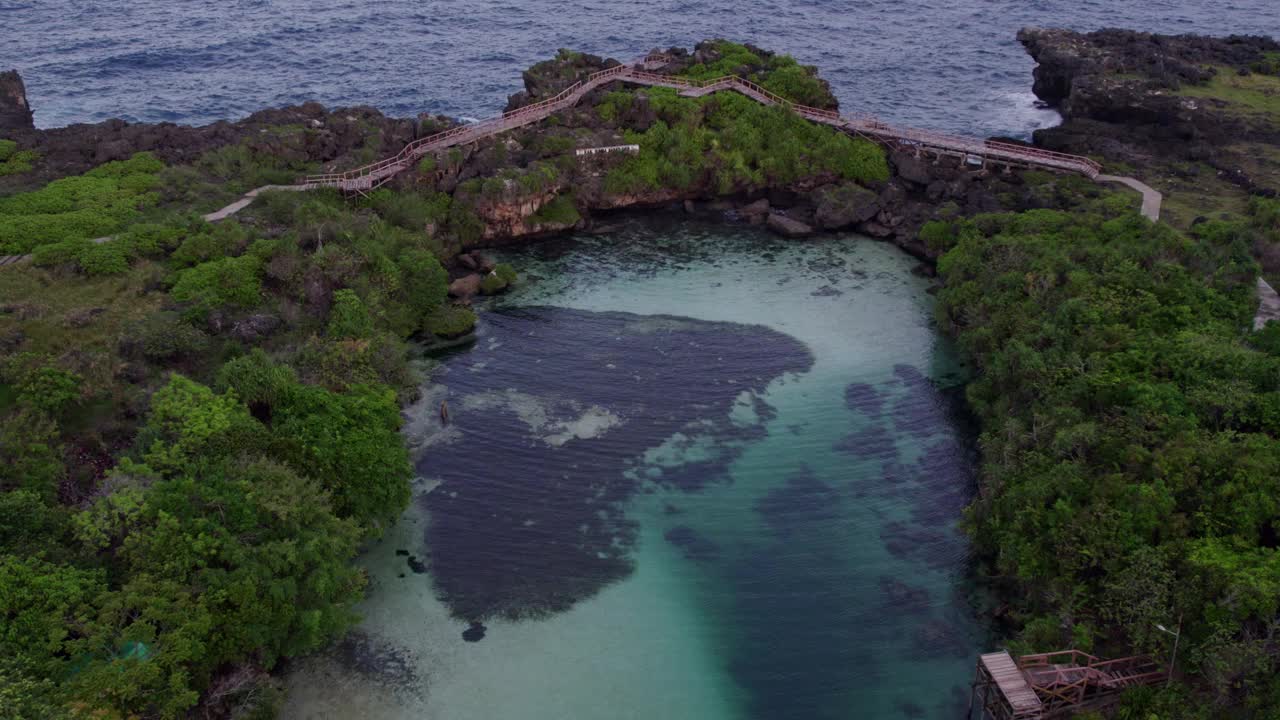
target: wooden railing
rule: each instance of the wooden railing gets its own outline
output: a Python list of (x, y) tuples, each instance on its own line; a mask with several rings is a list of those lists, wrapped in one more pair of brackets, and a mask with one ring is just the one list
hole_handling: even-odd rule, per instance
[(764, 104), (782, 106), (807, 119), (868, 137), (912, 147), (1078, 173), (1094, 179), (1101, 171), (1101, 166), (1089, 158), (1009, 143), (945, 134), (932, 131), (890, 126), (865, 113), (845, 113), (795, 103), (750, 80), (733, 75), (706, 80), (696, 80), (651, 72), (644, 68), (669, 62), (670, 56), (653, 53), (633, 63), (616, 65), (590, 75), (549, 98), (478, 122), (449, 129), (411, 142), (394, 156), (350, 171), (308, 176), (299, 183), (305, 187), (335, 187), (350, 192), (364, 192), (381, 186), (428, 152), (468, 143), (540, 120), (557, 111), (574, 105), (587, 93), (605, 83), (619, 81), (642, 85), (676, 88), (686, 95), (703, 95), (724, 90), (733, 90)]
[(1105, 660), (1078, 650), (1067, 650), (1058, 652), (1020, 656), (1016, 663), (1026, 676), (1031, 687), (1041, 699), (1047, 715), (1069, 708), (1079, 708), (1088, 703), (1102, 702), (1128, 687), (1153, 684), (1166, 678), (1166, 673), (1151, 657), (1142, 655), (1110, 660)]

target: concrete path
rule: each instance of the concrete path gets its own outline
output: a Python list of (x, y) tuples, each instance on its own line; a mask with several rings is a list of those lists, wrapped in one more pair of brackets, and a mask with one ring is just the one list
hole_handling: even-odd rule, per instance
[(1153, 222), (1158, 222), (1162, 203), (1162, 194), (1158, 191), (1142, 182), (1133, 178), (1107, 175), (1100, 175), (1095, 179), (1100, 182), (1111, 182), (1123, 184), (1141, 193), (1143, 197), (1141, 209), (1141, 214)]
[(1257, 285), (1259, 300), (1259, 307), (1254, 319), (1254, 330), (1261, 330), (1271, 319), (1280, 322), (1280, 295), (1264, 278), (1260, 277), (1257, 280)]
[[(304, 185), (270, 185), (253, 189), (236, 201), (225, 207), (202, 216), (206, 222), (217, 222), (235, 214), (249, 205), (263, 192), (271, 190), (288, 191), (306, 191), (314, 188)], [(0, 267), (30, 262), (32, 255), (20, 255), (0, 256)], [(100, 244), (112, 240), (113, 235), (90, 239), (91, 243)]]

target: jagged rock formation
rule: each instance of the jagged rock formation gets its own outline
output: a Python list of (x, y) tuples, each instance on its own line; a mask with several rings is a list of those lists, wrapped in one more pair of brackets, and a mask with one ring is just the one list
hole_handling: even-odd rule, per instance
[(1034, 93), (1063, 114), (1064, 125), (1036, 132), (1036, 143), (1055, 150), (1097, 154), (1139, 165), (1152, 155), (1187, 159), (1208, 159), (1214, 146), (1228, 144), (1247, 136), (1262, 142), (1280, 142), (1280, 127), (1265, 117), (1241, 111), (1224, 102), (1189, 96), (1179, 90), (1209, 83), (1221, 73), (1248, 74), (1267, 67), (1269, 53), (1280, 52), (1280, 43), (1265, 37), (1166, 36), (1112, 29), (1084, 34), (1066, 30), (1026, 28), (1017, 37), (1039, 65), (1034, 72)]
[[(425, 115), (415, 119), (390, 119), (374, 108), (365, 106), (329, 110), (314, 102), (289, 107), (263, 110), (237, 121), (222, 121), (197, 127), (166, 123), (131, 123), (117, 119), (91, 124), (77, 124), (61, 128), (35, 129), (31, 122), (31, 111), (26, 102), (22, 79), (16, 72), (0, 73), (0, 132), (24, 147), (39, 150), (40, 158), (32, 172), (0, 178), (0, 193), (33, 187), (63, 176), (78, 174), (105, 162), (126, 158), (136, 152), (151, 151), (168, 164), (189, 164), (210, 150), (243, 142), (252, 150), (288, 161), (353, 164), (358, 150), (373, 156), (394, 152), (417, 137), (452, 126), (453, 120)], [(299, 132), (280, 132), (279, 128), (292, 128)]]
[(15, 70), (0, 72), (0, 132), (4, 132), (16, 130), (28, 130), (34, 128), (33, 115), (27, 100), (25, 86), (21, 78)]

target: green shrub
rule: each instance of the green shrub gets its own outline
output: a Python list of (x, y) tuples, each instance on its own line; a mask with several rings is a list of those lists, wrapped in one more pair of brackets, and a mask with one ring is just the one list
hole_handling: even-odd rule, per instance
[(436, 158), (431, 155), (426, 155), (420, 159), (417, 165), (418, 172), (422, 175), (428, 175), (433, 174), (436, 169), (438, 164)]
[(440, 337), (447, 338), (459, 337), (471, 332), (474, 328), (477, 319), (475, 313), (469, 308), (457, 305), (443, 305), (427, 317), (424, 323), (424, 329), (428, 332)]
[(416, 322), (442, 304), (447, 296), (448, 286), (448, 274), (435, 256), (425, 250), (407, 250), (400, 258), (397, 264), (400, 271), (404, 300)]
[(39, 365), (20, 372), (15, 385), (20, 403), (30, 406), (55, 417), (80, 398), (80, 389), (85, 381), (78, 374), (50, 365)]
[(565, 226), (572, 226), (582, 219), (571, 195), (559, 195), (540, 207), (533, 217), (536, 222)]
[(813, 107), (826, 108), (830, 107), (831, 92), (818, 77), (815, 68), (801, 66), (790, 56), (773, 56), (770, 69), (762, 84), (766, 89), (796, 103)]
[(288, 397), (272, 415), (273, 432), (286, 449), (289, 464), (297, 470), (318, 478), (332, 495), (335, 510), (340, 517), (350, 518), (374, 534), (399, 516), (409, 502), (411, 469), (407, 452), (399, 434), (400, 418), (395, 393), (385, 387), (357, 386), (342, 394), (308, 385), (297, 385), (289, 392)]
[(331, 337), (343, 339), (367, 338), (373, 332), (373, 325), (368, 311), (358, 295), (352, 289), (340, 289), (334, 293), (332, 306), (330, 310), (327, 333)]
[(130, 226), (123, 232), (116, 236), (117, 242), (126, 243), (135, 252), (139, 255), (153, 258), (162, 256), (175, 249), (185, 233), (184, 229), (167, 225), (151, 223), (139, 223)]
[(209, 338), (204, 332), (183, 321), (173, 313), (159, 313), (146, 318), (131, 328), (131, 332), (125, 337), (125, 345), (135, 345), (146, 359), (156, 362), (163, 362), (175, 359), (197, 356), (207, 350)]
[(82, 271), (91, 276), (124, 274), (129, 268), (130, 256), (128, 244), (119, 240), (111, 240), (103, 243), (91, 243), (83, 249), (77, 258)]
[(259, 348), (255, 348), (251, 353), (227, 362), (218, 370), (215, 388), (222, 392), (232, 390), (250, 407), (261, 405), (273, 410), (286, 398), (287, 394), (298, 382), (296, 373), (288, 366), (275, 363)]
[[(59, 482), (65, 477), (64, 454), (56, 422), (45, 411), (25, 403), (19, 409), (0, 418), (0, 495), (18, 489), (26, 489), (46, 500), (54, 500)], [(9, 533), (15, 526), (9, 518), (0, 516), (0, 536)]]
[(509, 285), (515, 283), (518, 278), (518, 274), (512, 265), (505, 263), (499, 263), (495, 266), (494, 273)]
[(449, 195), (442, 193), (432, 193), (425, 195), (412, 192), (396, 192), (380, 188), (370, 198), (370, 203), (378, 214), (388, 222), (399, 227), (416, 232), (422, 232), (431, 226), (441, 229), (448, 217), (452, 200)]
[(196, 167), (221, 181), (226, 189), (236, 194), (240, 194), (261, 186), (291, 184), (302, 174), (311, 169), (309, 164), (302, 162), (291, 162), (279, 156), (255, 151), (243, 144), (226, 146), (210, 151), (199, 158), (195, 163)]
[(719, 57), (710, 64), (697, 63), (688, 68), (682, 74), (690, 78), (702, 80), (713, 79), (734, 74), (749, 73), (749, 69), (763, 66), (764, 62), (762, 58), (741, 44), (723, 40), (714, 41), (714, 49), (719, 53)]
[(0, 138), (0, 177), (17, 174), (30, 171), (33, 167), (33, 162), (39, 158), (38, 152), (31, 150), (17, 151), (17, 142)]
[(189, 266), (237, 254), (248, 241), (248, 234), (240, 224), (232, 221), (205, 225), (201, 231), (187, 235), (170, 257), (180, 266)]
[(482, 279), (479, 287), (481, 294), (491, 295), (495, 295), (504, 291), (507, 287), (507, 283), (495, 274), (491, 272)]
[(254, 307), (261, 301), (261, 262), (252, 256), (213, 260), (182, 271), (170, 294), (175, 300), (190, 304), (189, 313), (194, 317), (202, 317), (211, 310), (223, 307), (242, 309)]
[(935, 251), (943, 251), (949, 249), (954, 242), (953, 224), (948, 222), (935, 220), (927, 222), (922, 226), (919, 232), (919, 238), (925, 242), (928, 248)]
[(38, 246), (32, 252), (32, 262), (39, 267), (50, 267), (67, 265), (73, 263), (77, 263), (82, 252), (93, 246), (87, 239), (74, 239)]
[(128, 160), (108, 162), (85, 173), (86, 177), (111, 178), (127, 178), (132, 176), (149, 175), (154, 175), (158, 173), (164, 168), (164, 164), (150, 152), (140, 152), (133, 155)]
[(1250, 343), (1256, 348), (1273, 356), (1280, 357), (1280, 321), (1271, 320), (1262, 329), (1253, 333), (1249, 337)]

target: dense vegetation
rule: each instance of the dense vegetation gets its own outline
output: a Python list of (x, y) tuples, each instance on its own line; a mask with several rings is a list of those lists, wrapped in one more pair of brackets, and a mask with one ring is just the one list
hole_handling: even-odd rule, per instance
[(716, 59), (706, 63), (699, 62), (684, 70), (681, 75), (698, 80), (711, 80), (730, 75), (736, 75), (757, 83), (774, 93), (795, 103), (826, 109), (832, 107), (830, 92), (825, 83), (818, 77), (816, 68), (799, 64), (793, 57), (783, 54), (771, 54), (741, 44), (720, 40), (701, 44), (699, 48), (713, 51)]
[(80, 176), (58, 180), (37, 191), (0, 198), (0, 254), (19, 254), (28, 252), (37, 246), (56, 243), (73, 243), (112, 234), (138, 218), (140, 209), (159, 203), (157, 174), (164, 166), (150, 154), (140, 153), (127, 160), (104, 164)]
[[(801, 179), (824, 177), (870, 182), (887, 180), (888, 168), (882, 148), (874, 144), (808, 121), (783, 108), (765, 106), (737, 93), (725, 92), (696, 99), (679, 97), (673, 89), (652, 88), (645, 90), (645, 101), (659, 119), (642, 132), (627, 131), (626, 142), (640, 145), (641, 151), (609, 172), (605, 185), (610, 191), (622, 193), (661, 188), (685, 189), (705, 183), (725, 195), (791, 183)], [(606, 95), (597, 110), (606, 121), (628, 116), (638, 99), (636, 93), (621, 91)]]
[[(424, 234), (424, 223), (451, 208), (433, 196), (383, 193), (358, 206), (326, 193), (270, 193), (236, 219), (211, 226), (180, 211), (188, 201), (157, 190), (158, 175), (188, 180), (184, 192), (218, 182), (208, 169), (241, 151), (221, 151), (194, 170), (166, 168), (145, 154), (0, 200), (0, 229), (6, 251), (34, 250), (34, 266), (0, 272), (0, 442), (0, 718), (182, 717), (198, 704), (212, 716), (270, 717), (280, 694), (269, 672), (282, 658), (320, 648), (350, 625), (365, 577), (351, 562), (360, 544), (394, 520), (408, 502), (410, 463), (399, 429), (401, 404), (414, 397), (420, 380), (410, 368), (407, 337), (464, 334), (476, 319), (469, 309), (446, 304), (447, 275), (440, 262), (447, 233)], [(117, 233), (103, 244), (87, 238)]]
[(1124, 716), (1145, 718), (1274, 717), (1280, 708), (1280, 333), (1275, 323), (1260, 333), (1250, 333), (1256, 266), (1248, 252), (1260, 235), (1280, 232), (1280, 202), (1254, 199), (1250, 219), (1201, 223), (1187, 236), (1128, 214), (1035, 211), (927, 226), (925, 234), (936, 246), (950, 249), (941, 259), (940, 318), (978, 363), (982, 374), (968, 389), (969, 402), (982, 421), (983, 483), (967, 519), (978, 549), (992, 561), (990, 572), (1017, 599), (1012, 618), (1022, 627), (1018, 650), (1094, 649), (1119, 656), (1142, 650), (1168, 659), (1171, 640), (1157, 625), (1183, 632), (1177, 667), (1210, 701), (1185, 702), (1182, 689), (1132, 694)]

